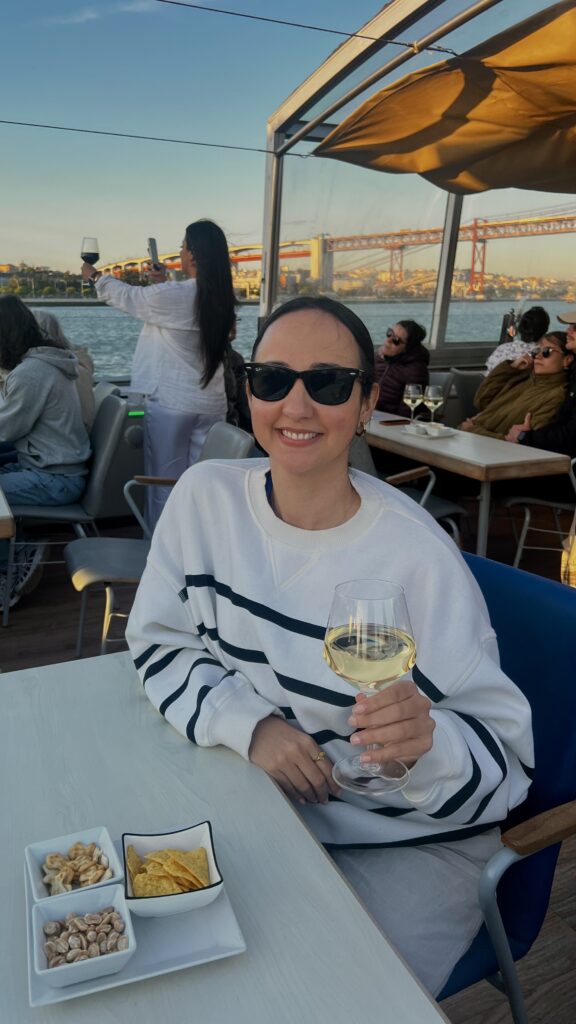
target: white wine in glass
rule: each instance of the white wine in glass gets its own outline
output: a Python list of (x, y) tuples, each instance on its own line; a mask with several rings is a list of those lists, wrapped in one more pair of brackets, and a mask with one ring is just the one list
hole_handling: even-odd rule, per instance
[(444, 400), (443, 390), (441, 386), (437, 385), (428, 385), (425, 390), (423, 401), (425, 406), (430, 410), (431, 416), (431, 422), (434, 422), (434, 417), (436, 410), (440, 408), (443, 404)]
[(422, 402), (423, 398), (422, 386), (417, 384), (409, 384), (404, 387), (403, 400), (411, 411), (411, 420), (414, 419), (415, 408)]
[(84, 262), (94, 265), (100, 258), (98, 239), (94, 237), (85, 236), (82, 241), (81, 252), (81, 257)]
[[(413, 667), (417, 654), (403, 588), (399, 585), (386, 580), (357, 580), (340, 584), (335, 589), (324, 644), (324, 658), (332, 670), (369, 697), (396, 681)], [(409, 770), (401, 761), (363, 763), (357, 755), (345, 758), (336, 763), (333, 770), (334, 779), (342, 788), (367, 796), (378, 797), (404, 787), (409, 779)], [(379, 749), (377, 744), (366, 749)]]

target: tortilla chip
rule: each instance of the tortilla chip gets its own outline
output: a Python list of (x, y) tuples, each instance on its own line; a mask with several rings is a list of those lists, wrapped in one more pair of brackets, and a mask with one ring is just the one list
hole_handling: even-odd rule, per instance
[(173, 859), (179, 867), (184, 869), (184, 874), (188, 874), (199, 882), (199, 887), (203, 888), (210, 885), (210, 875), (207, 854), (205, 848), (200, 847), (190, 851), (172, 851), (173, 855)]
[(143, 869), (143, 861), (137, 853), (133, 845), (129, 845), (126, 852), (126, 858), (127, 868), (130, 879), (133, 884), (134, 877)]
[(133, 886), (133, 892), (136, 897), (149, 897), (181, 893), (183, 891), (174, 880), (164, 876), (148, 876), (145, 872), (141, 872), (134, 877)]

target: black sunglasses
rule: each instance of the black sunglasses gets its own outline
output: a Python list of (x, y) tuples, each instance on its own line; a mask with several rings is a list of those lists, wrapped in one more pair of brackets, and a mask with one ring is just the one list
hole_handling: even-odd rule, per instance
[(365, 372), (359, 369), (343, 367), (332, 367), (313, 369), (300, 372), (290, 368), (266, 363), (246, 362), (245, 367), (251, 394), (262, 401), (273, 402), (281, 400), (287, 396), (298, 379), (302, 380), (308, 394), (315, 402), (324, 405), (339, 405), (345, 403), (350, 398), (355, 381), (360, 380), (365, 376)]
[(531, 353), (532, 358), (537, 358), (535, 357), (540, 356), (546, 360), (552, 353), (558, 353), (564, 356), (564, 354), (561, 350), (551, 346), (550, 347), (538, 348), (534, 349)]
[(393, 330), (389, 327), (386, 331), (386, 336), (396, 347), (404, 343), (404, 339), (401, 338), (394, 334)]

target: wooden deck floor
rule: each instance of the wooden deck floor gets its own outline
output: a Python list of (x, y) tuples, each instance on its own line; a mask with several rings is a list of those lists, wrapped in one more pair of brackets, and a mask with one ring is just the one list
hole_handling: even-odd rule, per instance
[[(564, 843), (558, 868), (550, 907), (544, 927), (536, 944), (518, 967), (526, 999), (530, 1024), (574, 1024), (576, 1018), (576, 843), (576, 839)], [(9, 628), (0, 631), (0, 666), (3, 672), (71, 660), (74, 656), (75, 638), (79, 607), (79, 596), (74, 590), (62, 564), (48, 564), (39, 588), (21, 600), (11, 613)], [(443, 1002), (443, 1009), (452, 1024), (513, 1024), (506, 1000), (485, 982)], [(512, 561), (514, 549), (508, 517), (500, 514), (492, 523), (488, 556), (508, 563)], [(99, 639), (103, 610), (103, 595), (93, 595), (88, 609), (84, 657), (99, 654)], [(559, 557), (553, 554), (530, 553), (522, 567), (549, 577), (558, 579)], [(51, 546), (51, 560), (60, 558), (62, 544), (71, 538), (66, 534), (53, 534), (57, 542)], [(471, 528), (463, 531), (463, 547), (473, 550), (474, 507), (471, 503)], [(111, 535), (132, 534), (132, 528), (114, 523), (101, 531)], [(121, 603), (128, 609), (133, 591), (125, 589)]]

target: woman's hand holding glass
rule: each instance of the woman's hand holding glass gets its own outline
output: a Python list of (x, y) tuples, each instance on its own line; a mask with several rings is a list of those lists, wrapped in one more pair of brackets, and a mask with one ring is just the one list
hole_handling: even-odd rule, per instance
[(350, 738), (350, 743), (371, 747), (370, 751), (360, 755), (360, 763), (384, 764), (392, 760), (400, 760), (410, 768), (424, 754), (431, 749), (435, 723), (430, 714), (430, 701), (418, 689), (411, 679), (388, 687), (369, 697), (361, 693), (356, 698), (356, 703), (348, 720), (357, 730)]

